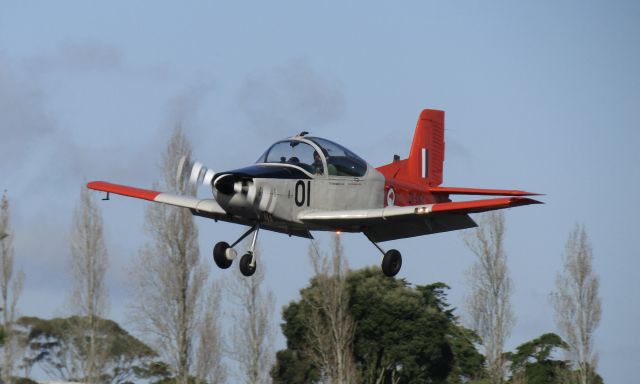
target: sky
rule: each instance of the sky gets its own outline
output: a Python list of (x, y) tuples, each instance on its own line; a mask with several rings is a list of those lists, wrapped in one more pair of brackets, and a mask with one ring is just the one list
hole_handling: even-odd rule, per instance
[[(446, 114), (444, 186), (521, 189), (542, 193), (545, 204), (506, 210), (507, 235), (505, 242), (514, 289), (513, 306), (517, 319), (507, 349), (556, 329), (549, 300), (568, 235), (577, 223), (584, 225), (594, 249), (594, 270), (599, 276), (604, 315), (595, 335), (601, 374), (606, 382), (632, 383), (640, 356), (640, 308), (638, 271), (640, 263), (635, 236), (640, 205), (635, 193), (640, 187), (640, 130), (637, 123), (640, 104), (640, 3), (633, 1), (495, 1), (315, 2), (283, 1), (260, 2), (68, 1), (44, 2), (1, 0), (0, 5), (0, 190), (6, 190), (11, 202), (16, 264), (27, 276), (19, 306), (22, 314), (50, 317), (63, 314), (69, 284), (68, 265), (70, 220), (81, 189), (88, 180), (105, 180), (147, 188), (160, 178), (160, 155), (173, 128), (181, 124), (193, 145), (194, 156), (218, 172), (251, 164), (273, 142), (304, 130), (343, 144), (376, 167), (390, 162), (395, 154), (407, 157), (416, 119), (423, 108), (443, 109)], [(413, 284), (448, 283), (450, 301), (463, 318), (469, 268), (475, 259), (456, 232), (383, 243), (403, 253), (402, 278)], [(150, 240), (143, 227), (146, 202), (114, 196), (101, 204), (110, 263), (108, 277), (111, 317), (127, 325), (128, 270), (141, 247)], [(266, 285), (276, 294), (278, 324), (281, 307), (295, 298), (313, 273), (307, 257), (309, 241), (261, 231), (261, 266), (267, 269)], [(209, 258), (213, 243), (237, 239), (244, 228), (197, 218), (201, 257)], [(379, 264), (381, 255), (362, 235), (345, 234), (342, 241), (352, 269)], [(214, 279), (225, 275), (209, 259)], [(328, 249), (328, 234), (317, 235), (319, 243)], [(284, 347), (284, 337), (278, 336), (278, 348)]]

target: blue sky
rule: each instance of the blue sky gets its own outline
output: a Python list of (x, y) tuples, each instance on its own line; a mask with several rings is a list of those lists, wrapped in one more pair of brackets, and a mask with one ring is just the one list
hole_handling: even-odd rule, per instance
[[(0, 187), (7, 190), (12, 202), (16, 255), (28, 278), (20, 305), (23, 313), (48, 317), (62, 313), (67, 278), (68, 236), (73, 206), (85, 181), (101, 179), (147, 187), (159, 178), (159, 157), (171, 129), (180, 122), (193, 142), (195, 156), (216, 170), (232, 169), (254, 161), (275, 140), (306, 130), (342, 143), (374, 165), (386, 164), (395, 153), (406, 157), (418, 114), (424, 107), (446, 110), (446, 155), (443, 185), (494, 188), (516, 188), (545, 193), (545, 205), (513, 209), (506, 213), (508, 229), (506, 243), (515, 290), (513, 302), (518, 320), (508, 344), (510, 348), (555, 328), (547, 294), (552, 290), (567, 236), (576, 223), (584, 224), (593, 244), (596, 271), (600, 277), (604, 313), (596, 337), (601, 372), (606, 382), (631, 382), (640, 353), (638, 281), (640, 262), (635, 241), (640, 173), (638, 110), (640, 103), (640, 4), (632, 1), (441, 2), (423, 1), (395, 3), (345, 2), (227, 2), (197, 1), (181, 4), (162, 2), (2, 1), (0, 7)], [(387, 243), (403, 252), (405, 264), (400, 276), (417, 285), (441, 281), (449, 283), (451, 304), (461, 307), (466, 293), (466, 272), (474, 259), (455, 232)], [(109, 277), (112, 318), (125, 322), (128, 268), (144, 241), (144, 202), (118, 198), (102, 205), (111, 262)], [(260, 239), (268, 285), (276, 292), (278, 308), (295, 298), (312, 273), (306, 257), (308, 241), (262, 232)], [(238, 237), (243, 228), (198, 219), (202, 257), (208, 257), (213, 243)], [(343, 241), (352, 268), (379, 264), (379, 252), (360, 235), (345, 235)], [(223, 275), (211, 265), (213, 277)]]

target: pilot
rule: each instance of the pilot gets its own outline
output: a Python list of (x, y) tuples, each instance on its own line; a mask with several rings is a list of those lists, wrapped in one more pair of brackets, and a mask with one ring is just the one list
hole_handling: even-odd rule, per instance
[(323, 164), (320, 156), (318, 152), (314, 151), (313, 155), (314, 159), (314, 161), (312, 164), (314, 174), (318, 175), (322, 175), (324, 170), (323, 168)]
[[(324, 171), (323, 165), (321, 157), (317, 151), (314, 151), (314, 161), (312, 165), (314, 170), (314, 174), (319, 175), (323, 175)], [(337, 170), (335, 165), (329, 163), (329, 158), (328, 153), (326, 149), (322, 148), (323, 153), (327, 161), (328, 171), (328, 175), (337, 175)]]

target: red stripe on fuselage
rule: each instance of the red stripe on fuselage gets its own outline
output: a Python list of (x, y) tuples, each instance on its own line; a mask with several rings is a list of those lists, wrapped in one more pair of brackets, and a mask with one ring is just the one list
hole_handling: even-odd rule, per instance
[(88, 188), (95, 190), (113, 193), (121, 195), (153, 201), (160, 193), (160, 192), (116, 184), (100, 181), (95, 181), (87, 184)]

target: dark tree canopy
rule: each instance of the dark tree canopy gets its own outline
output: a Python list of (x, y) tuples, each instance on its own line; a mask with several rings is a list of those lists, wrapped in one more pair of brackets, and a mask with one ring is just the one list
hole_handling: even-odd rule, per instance
[[(517, 347), (515, 352), (509, 352), (505, 354), (507, 358), (511, 363), (511, 382), (524, 382), (532, 384), (550, 384), (571, 382), (573, 377), (577, 377), (576, 372), (571, 370), (570, 364), (566, 361), (553, 359), (554, 355), (560, 349), (567, 349), (568, 345), (563, 341), (561, 337), (554, 333), (546, 333), (536, 338), (524, 343)], [(600, 375), (594, 374), (594, 384), (603, 383)]]
[[(460, 326), (446, 301), (447, 286), (442, 283), (412, 287), (403, 280), (385, 277), (376, 269), (362, 269), (350, 273), (347, 279), (350, 296), (349, 309), (357, 324), (353, 350), (361, 383), (372, 383), (382, 377), (384, 382), (395, 380), (405, 383), (444, 382), (458, 382), (477, 378), (482, 372), (483, 356), (478, 353), (473, 344), (477, 339), (473, 332)], [(318, 371), (305, 356), (305, 325), (309, 310), (308, 296), (318, 287), (313, 279), (308, 286), (301, 291), (301, 300), (290, 304), (284, 308), (282, 329), (287, 341), (287, 349), (278, 352), (276, 365), (272, 371), (272, 376), (277, 383), (312, 383), (318, 380)]]
[[(29, 371), (33, 365), (37, 364), (50, 376), (67, 380), (81, 380), (77, 375), (76, 367), (80, 358), (87, 352), (81, 338), (86, 337), (86, 333), (81, 332), (84, 326), (89, 327), (88, 317), (72, 316), (67, 318), (42, 319), (35, 317), (23, 317), (17, 320), (18, 330), (23, 334), (27, 349), (23, 361), (23, 366)], [(167, 372), (163, 363), (156, 361), (157, 354), (150, 347), (131, 335), (112, 320), (98, 318), (99, 337), (106, 342), (106, 366), (101, 381), (108, 383), (126, 383), (135, 378), (150, 378), (166, 376)]]

